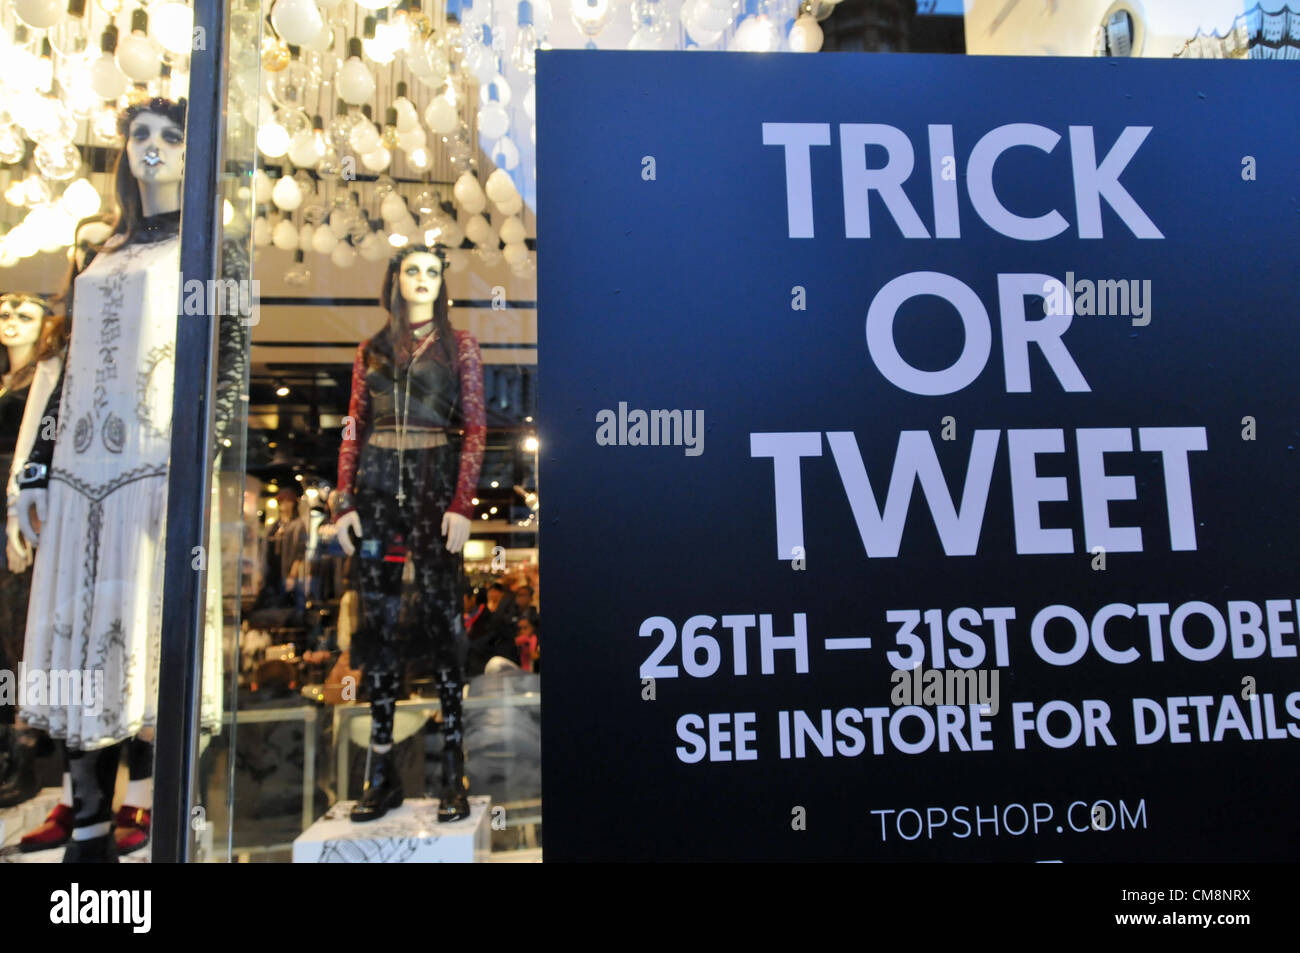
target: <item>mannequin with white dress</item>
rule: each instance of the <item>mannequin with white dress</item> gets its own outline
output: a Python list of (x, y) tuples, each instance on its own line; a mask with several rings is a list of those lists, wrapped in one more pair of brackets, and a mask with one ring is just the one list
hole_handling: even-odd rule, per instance
[[(184, 102), (156, 99), (127, 108), (119, 121), (126, 143), (115, 174), (119, 213), (113, 232), (70, 287), (72, 330), (64, 377), (45, 412), (46, 429), (22, 472), (17, 510), (23, 534), (37, 550), (25, 648), (28, 665), (81, 673), (101, 697), (28, 699), (22, 717), (67, 742), (72, 787), (71, 830), (64, 861), (115, 861), (118, 847), (112, 828), (145, 825), (151, 800), (151, 749), (141, 749), (138, 742), (150, 742), (156, 724), (163, 571), (179, 284), (179, 222), (184, 163)], [(244, 377), (247, 351), (241, 315), (221, 315), (216, 426), (218, 443), (229, 426)], [(205, 640), (201, 721), (205, 730), (220, 730), (220, 638)], [(111, 806), (121, 749), (126, 745), (131, 779), (124, 808), (114, 817)], [(220, 583), (209, 570), (209, 614), (220, 620)], [(229, 247), (223, 249), (224, 278), (240, 278)]]

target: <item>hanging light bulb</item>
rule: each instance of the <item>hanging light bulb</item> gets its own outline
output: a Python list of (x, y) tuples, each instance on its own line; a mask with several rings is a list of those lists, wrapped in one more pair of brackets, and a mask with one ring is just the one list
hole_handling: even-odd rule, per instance
[(529, 0), (521, 0), (517, 9), (517, 29), (510, 53), (510, 62), (520, 73), (533, 74), (536, 69), (535, 57), (538, 46), (538, 35), (534, 23), (533, 5)]
[(737, 28), (733, 42), (734, 48), (746, 52), (771, 52), (779, 49), (781, 37), (775, 20), (765, 13), (759, 13), (746, 17)]
[(511, 177), (503, 170), (498, 168), (490, 174), (484, 187), (485, 197), (498, 206), (512, 197), (519, 194)]
[(348, 111), (348, 105), (341, 99), (337, 99), (335, 113), (328, 126), (328, 137), (333, 146), (337, 149), (345, 148), (348, 144), (348, 137), (356, 117)]
[(525, 242), (526, 232), (521, 220), (515, 216), (509, 216), (502, 224), (500, 228), (500, 235), (501, 241), (507, 244)]
[(370, 109), (368, 104), (362, 106), (361, 114), (355, 121), (349, 135), (349, 144), (358, 155), (363, 155), (372, 151), (380, 144), (380, 135), (370, 118)]
[(426, 146), (426, 137), (423, 129), (418, 126), (414, 129), (404, 132), (398, 132), (396, 139), (397, 146), (407, 153), (408, 157), (413, 152)]
[(373, 11), (387, 6), (393, 0), (354, 0), (355, 5), (364, 9)]
[(338, 243), (338, 238), (329, 227), (323, 226), (315, 229), (312, 235), (311, 247), (314, 252), (325, 255), (331, 254)]
[(384, 171), (390, 165), (392, 156), (390, 151), (385, 146), (381, 145), (361, 156), (362, 165), (369, 171), (377, 173)]
[(391, 106), (396, 112), (395, 126), (399, 132), (409, 132), (419, 128), (419, 116), (414, 105), (407, 97), (407, 84), (399, 81), (396, 88), (396, 97)]
[(465, 233), (469, 240), (478, 246), (495, 245), (497, 237), (487, 220), (480, 213), (470, 217), (465, 226)]
[(324, 26), (324, 21), (314, 0), (277, 0), (271, 12), (271, 21), (277, 32), (287, 43), (302, 46), (308, 44), (317, 38)]
[(274, 101), (287, 108), (301, 109), (305, 107), (310, 92), (317, 86), (318, 80), (314, 80), (309, 69), (301, 60), (301, 49), (295, 45), (289, 45), (290, 59), (285, 68), (273, 74), (267, 85)]
[(384, 259), (388, 254), (388, 245), (386, 239), (376, 232), (370, 231), (361, 242), (359, 251), (362, 258), (371, 262), (376, 262)]
[(609, 0), (570, 0), (571, 17), (574, 24), (580, 31), (590, 37), (598, 35), (604, 28), (609, 20), (611, 9)]
[(444, 96), (436, 96), (431, 100), (424, 113), (425, 121), (433, 133), (445, 136), (451, 134), (460, 122), (456, 106)]
[(337, 267), (342, 268), (347, 268), (351, 267), (355, 264), (357, 256), (355, 250), (348, 242), (340, 241), (335, 246), (330, 255), (331, 263)]
[(397, 113), (396, 109), (390, 106), (386, 111), (384, 126), (381, 133), (381, 142), (385, 148), (390, 150), (397, 147)]
[(55, 25), (62, 17), (66, 9), (66, 0), (12, 0), (12, 5), (15, 15), (24, 23), (36, 29), (47, 29)]
[(22, 179), (13, 178), (5, 190), (4, 195), (5, 201), (10, 205), (16, 207), (22, 207), (25, 203), (25, 192)]
[(254, 221), (252, 233), (252, 238), (253, 242), (256, 247), (265, 247), (271, 244), (272, 238), (272, 231), (270, 225), (265, 216), (257, 216)]
[(55, 181), (61, 181), (73, 178), (81, 167), (81, 157), (77, 148), (71, 142), (51, 141), (38, 144), (34, 151), (34, 162), (44, 176)]
[(272, 242), (276, 248), (286, 251), (294, 250), (297, 246), (298, 232), (292, 222), (286, 218), (279, 221), (274, 228), (272, 234)]
[(51, 89), (54, 74), (53, 67), (53, 51), (48, 36), (42, 39), (39, 56), (35, 60), (33, 64), (34, 73), (30, 80), (30, 88), (43, 93), (48, 93)]
[(169, 0), (162, 3), (155, 2), (150, 7), (150, 31), (155, 41), (167, 51), (177, 56), (189, 55), (193, 46), (193, 10), (185, 3)]
[(25, 154), (26, 146), (22, 136), (13, 125), (0, 128), (0, 162), (7, 164), (15, 163), (21, 160)]
[(362, 45), (359, 38), (351, 37), (348, 42), (348, 59), (337, 75), (337, 84), (340, 97), (350, 105), (360, 105), (369, 101), (375, 94), (375, 80), (361, 60)]
[(276, 72), (285, 68), (290, 60), (288, 45), (283, 39), (275, 36), (265, 35), (262, 41), (261, 63), (263, 68), (269, 72)]
[(115, 59), (118, 37), (117, 28), (111, 24), (101, 36), (101, 55), (92, 62), (89, 70), (90, 84), (95, 95), (104, 100), (115, 99), (125, 91), (127, 80), (118, 67)]
[(161, 60), (153, 44), (148, 37), (149, 17), (143, 8), (132, 11), (130, 33), (119, 41), (116, 54), (116, 61), (119, 68), (128, 78), (138, 83), (145, 83), (158, 77), (161, 70)]
[(453, 195), (457, 203), (466, 213), (473, 215), (482, 211), (486, 206), (486, 196), (476, 177), (469, 171), (460, 174), (453, 187)]
[(816, 52), (820, 50), (824, 41), (824, 33), (815, 17), (808, 14), (803, 14), (796, 19), (789, 32), (788, 39), (790, 49), (795, 52)]
[(491, 157), (495, 165), (507, 171), (512, 171), (518, 166), (520, 159), (519, 149), (509, 136), (502, 136), (491, 149)]
[(91, 126), (94, 133), (98, 138), (108, 141), (113, 141), (118, 138), (117, 120), (118, 121), (117, 111), (112, 106), (100, 106), (93, 111), (91, 117)]
[(284, 175), (276, 182), (272, 192), (272, 200), (276, 207), (285, 212), (293, 212), (302, 204), (303, 196), (299, 185), (291, 175)]
[(670, 16), (662, 0), (633, 0), (632, 4), (633, 34), (627, 45), (629, 50), (665, 50), (670, 48)]
[(284, 279), (287, 284), (295, 286), (304, 286), (309, 282), (311, 274), (304, 261), (304, 253), (302, 249), (297, 249), (294, 254), (294, 261), (290, 268), (284, 273)]
[(83, 177), (77, 179), (69, 184), (60, 198), (60, 202), (65, 209), (78, 220), (86, 218), (98, 212), (101, 206), (101, 198), (99, 194), (87, 179)]
[(478, 113), (478, 127), (481, 134), (491, 140), (497, 140), (509, 130), (509, 118), (502, 100), (502, 92), (508, 98), (509, 88), (502, 79), (502, 84), (491, 83), (482, 88), (487, 91), (487, 96), (481, 99), (482, 104)]
[(256, 138), (258, 149), (268, 158), (278, 158), (286, 154), (291, 143), (291, 138), (287, 130), (273, 116), (259, 127)]
[(258, 168), (253, 174), (253, 190), (255, 204), (264, 205), (271, 202), (274, 184), (264, 169)]
[(340, 176), (343, 170), (342, 159), (338, 151), (332, 145), (328, 145), (324, 150), (322, 155), (316, 166), (318, 174), (323, 178), (331, 179)]
[(86, 52), (88, 44), (88, 22), (85, 14), (86, 0), (68, 0), (66, 7), (66, 16), (61, 29), (51, 30), (48, 35), (57, 53), (64, 58), (80, 57)]
[(377, 17), (372, 16), (364, 17), (362, 46), (365, 57), (377, 65), (386, 65), (392, 62), (395, 55), (386, 32), (382, 37), (377, 33), (378, 25)]
[(391, 191), (383, 199), (380, 205), (380, 215), (383, 222), (390, 225), (400, 220), (410, 213), (403, 197), (397, 191)]

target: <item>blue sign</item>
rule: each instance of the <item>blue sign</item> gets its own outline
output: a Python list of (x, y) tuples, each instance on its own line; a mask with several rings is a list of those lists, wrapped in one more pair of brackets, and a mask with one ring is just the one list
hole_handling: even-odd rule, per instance
[(1298, 293), (1300, 113), (1276, 106), (1297, 81), (1295, 64), (912, 56), (545, 52), (538, 57), (539, 302), (545, 695), (544, 750), (548, 858), (640, 860), (1293, 860), (1300, 818), (1289, 806), (1300, 783), (1300, 403)]

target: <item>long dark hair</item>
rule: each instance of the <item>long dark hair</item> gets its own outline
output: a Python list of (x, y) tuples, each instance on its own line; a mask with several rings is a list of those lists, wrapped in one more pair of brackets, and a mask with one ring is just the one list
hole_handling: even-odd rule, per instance
[[(27, 371), (19, 381), (15, 382), (15, 389), (25, 386), (30, 382), (35, 373), (36, 365), (41, 361), (61, 353), (66, 342), (65, 323), (63, 319), (56, 311), (50, 298), (44, 295), (14, 292), (0, 295), (0, 304), (9, 303), (15, 306), (24, 303), (34, 303), (43, 310), (41, 330), (37, 341), (33, 360), (27, 367)], [(0, 373), (7, 373), (12, 369), (9, 367), (7, 349), (0, 356), (3, 363)]]
[[(115, 190), (118, 211), (111, 234), (122, 235), (128, 240), (144, 215), (139, 185), (131, 170), (125, 145), (118, 156), (114, 173)], [(125, 139), (128, 135), (131, 124), (135, 117), (144, 112), (150, 112), (166, 117), (184, 130), (187, 105), (186, 98), (175, 101), (158, 97), (134, 104), (121, 111), (118, 120), (118, 133)]]
[(398, 286), (398, 274), (404, 260), (414, 253), (428, 253), (438, 258), (442, 264), (442, 278), (433, 310), (435, 340), (434, 357), (449, 367), (456, 368), (456, 349), (454, 335), (449, 319), (449, 303), (446, 278), (447, 260), (444, 246), (413, 245), (404, 248), (390, 259), (383, 280), (379, 303), (391, 315), (387, 327), (376, 336), (375, 343), (401, 364), (407, 364), (413, 351), (413, 336), (409, 320), (409, 307)]

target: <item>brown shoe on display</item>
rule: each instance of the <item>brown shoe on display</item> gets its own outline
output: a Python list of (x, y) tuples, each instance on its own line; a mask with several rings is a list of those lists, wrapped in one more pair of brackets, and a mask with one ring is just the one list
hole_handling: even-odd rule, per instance
[(149, 840), (151, 813), (149, 809), (134, 807), (124, 804), (119, 809), (114, 820), (114, 836), (118, 854), (123, 855), (137, 850), (146, 845)]
[(24, 853), (50, 849), (65, 845), (70, 839), (74, 823), (74, 815), (71, 807), (61, 804), (57, 804), (42, 824), (22, 837), (19, 850)]

